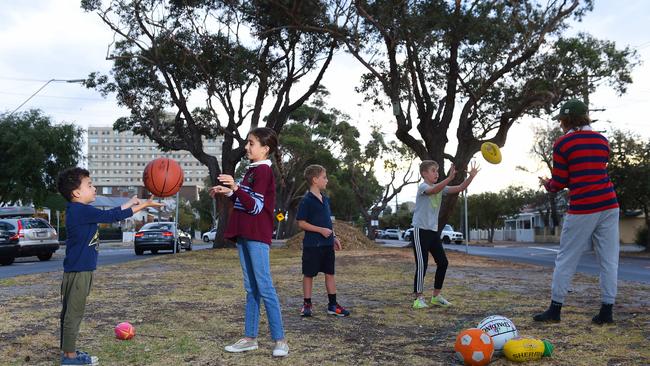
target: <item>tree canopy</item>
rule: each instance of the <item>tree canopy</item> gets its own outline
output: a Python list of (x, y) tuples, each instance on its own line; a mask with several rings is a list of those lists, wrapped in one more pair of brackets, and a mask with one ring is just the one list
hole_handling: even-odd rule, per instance
[[(115, 36), (107, 51), (107, 59), (114, 61), (110, 75), (91, 74), (85, 84), (105, 94), (116, 94), (118, 104), (130, 109), (130, 115), (115, 122), (114, 127), (119, 131), (130, 130), (153, 139), (164, 150), (186, 150), (208, 167), (213, 185), (219, 173), (234, 174), (236, 165), (243, 157), (247, 130), (260, 126), (265, 112), (265, 125), (280, 133), (290, 114), (305, 102), (317, 89), (337, 47), (331, 36), (284, 29), (286, 16), (264, 1), (237, 2), (214, 0), (190, 1), (172, 1), (82, 0), (81, 5), (84, 10), (95, 13)], [(289, 11), (293, 17), (316, 23), (326, 10), (310, 3), (296, 3)], [(221, 161), (204, 151), (203, 139), (216, 137), (223, 138)], [(219, 199), (218, 209), (226, 222), (230, 208), (229, 200)], [(308, 86), (298, 91), (293, 87), (302, 80)], [(216, 241), (221, 241), (224, 226), (220, 225)]]
[[(568, 98), (586, 95), (602, 85), (612, 86), (620, 94), (631, 81), (631, 71), (636, 62), (636, 54), (630, 47), (618, 48), (613, 42), (597, 40), (587, 34), (567, 35), (571, 21), (579, 21), (593, 8), (593, 1), (473, 1), (417, 0), (399, 1), (330, 0), (331, 9), (346, 9), (346, 21), (333, 17), (327, 25), (300, 23), (293, 27), (334, 35), (367, 70), (358, 89), (377, 107), (391, 110), (394, 116), (395, 136), (415, 152), (420, 159), (433, 159), (439, 163), (444, 177), (446, 159), (463, 171), (482, 143), (488, 141), (504, 146), (510, 128), (524, 116), (536, 116), (548, 112)], [(442, 223), (447, 219), (457, 195), (450, 195), (443, 202), (440, 219)], [(455, 152), (449, 151), (448, 144), (454, 127), (457, 143)], [(458, 174), (452, 185), (464, 180), (464, 174)]]
[[(610, 176), (616, 190), (618, 200), (623, 210), (628, 211), (640, 211), (644, 213), (646, 229), (650, 227), (650, 140), (644, 140), (638, 135), (625, 131), (615, 130), (609, 139), (611, 152), (611, 156), (608, 168)], [(646, 236), (647, 243), (641, 243), (650, 249), (650, 236)]]
[(48, 205), (60, 210), (65, 207), (61, 198), (57, 196), (56, 180), (59, 172), (66, 168), (77, 166), (82, 158), (82, 148), (84, 131), (76, 125), (69, 123), (57, 124), (40, 110), (30, 110), (25, 112), (8, 115), (0, 115), (0, 144), (4, 153), (0, 161), (0, 205), (6, 205), (13, 204), (19, 201), (24, 204), (32, 203), (38, 206)]

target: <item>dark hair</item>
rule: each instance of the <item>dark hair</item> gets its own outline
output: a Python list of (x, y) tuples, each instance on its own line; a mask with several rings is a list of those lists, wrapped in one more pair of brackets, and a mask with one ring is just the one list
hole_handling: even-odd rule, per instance
[(72, 192), (80, 187), (82, 182), (82, 179), (90, 176), (89, 171), (85, 169), (76, 167), (66, 169), (59, 174), (57, 178), (57, 188), (59, 192), (69, 203), (72, 199)]
[(259, 141), (261, 145), (269, 147), (268, 157), (269, 157), (277, 150), (278, 144), (278, 138), (276, 133), (273, 129), (266, 127), (259, 127), (250, 131), (249, 134), (255, 136)]
[(563, 126), (568, 130), (577, 128), (591, 124), (591, 121), (588, 115), (575, 116), (571, 115), (563, 115), (558, 118)]
[(439, 168), (439, 164), (436, 161), (432, 160), (423, 160), (420, 165), (419, 169), (421, 174), (425, 172), (432, 168), (438, 169)]
[(326, 170), (323, 166), (315, 164), (311, 165), (310, 165), (305, 169), (304, 173), (304, 177), (309, 187), (313, 184), (313, 179), (317, 177)]

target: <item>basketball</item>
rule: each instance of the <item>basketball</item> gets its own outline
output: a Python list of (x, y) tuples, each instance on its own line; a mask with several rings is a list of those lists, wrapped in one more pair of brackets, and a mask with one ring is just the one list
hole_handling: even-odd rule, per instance
[(184, 176), (183, 171), (179, 164), (174, 160), (162, 157), (164, 158), (158, 158), (148, 163), (143, 172), (143, 181), (146, 188), (154, 195), (158, 197), (167, 197), (176, 194), (180, 189), (184, 181)]
[(491, 142), (484, 142), (481, 146), (481, 152), (484, 159), (490, 163), (494, 164), (498, 164), (502, 161), (502, 156), (499, 147), (495, 144)]
[(116, 338), (122, 340), (127, 340), (132, 339), (135, 335), (135, 329), (130, 323), (126, 322), (122, 322), (117, 325), (114, 330), (115, 332)]
[(487, 333), (494, 341), (494, 348), (496, 353), (501, 353), (506, 342), (518, 335), (518, 331), (512, 321), (505, 317), (498, 315), (493, 315), (482, 320), (478, 325), (478, 327)]
[(486, 334), (483, 330), (476, 328), (471, 328), (461, 331), (457, 336), (454, 348), (458, 360), (469, 366), (482, 366), (490, 363), (494, 350), (494, 343), (490, 336)]

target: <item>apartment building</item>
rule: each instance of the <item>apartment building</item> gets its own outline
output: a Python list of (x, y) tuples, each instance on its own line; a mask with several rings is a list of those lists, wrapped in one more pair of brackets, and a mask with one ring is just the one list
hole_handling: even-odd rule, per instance
[[(147, 163), (156, 158), (165, 157), (176, 160), (181, 166), (184, 172), (184, 183), (180, 193), (183, 198), (190, 200), (198, 200), (198, 193), (204, 184), (204, 180), (208, 175), (208, 168), (195, 159), (188, 151), (178, 151), (164, 152), (159, 149), (156, 143), (143, 136), (136, 135), (131, 131), (121, 132), (115, 131), (110, 127), (88, 127), (88, 169), (91, 174), (98, 195), (125, 197), (135, 195), (142, 197), (147, 197), (151, 194), (145, 188), (142, 179), (142, 174)], [(207, 153), (216, 156), (220, 161), (222, 139), (204, 140), (204, 148)]]

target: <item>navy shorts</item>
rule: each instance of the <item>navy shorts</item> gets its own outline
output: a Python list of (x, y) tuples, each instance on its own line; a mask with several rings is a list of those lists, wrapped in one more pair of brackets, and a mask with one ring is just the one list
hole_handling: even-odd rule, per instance
[(320, 247), (307, 247), (303, 248), (302, 259), (302, 272), (305, 277), (315, 277), (320, 272), (331, 275), (335, 275), (335, 252), (333, 246), (322, 246)]

